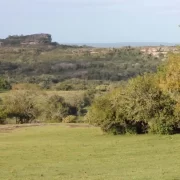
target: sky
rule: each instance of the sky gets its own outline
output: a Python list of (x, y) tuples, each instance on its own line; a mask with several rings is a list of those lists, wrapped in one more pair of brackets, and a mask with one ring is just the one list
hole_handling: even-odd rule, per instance
[(108, 43), (131, 42), (166, 42), (173, 43), (180, 42), (180, 29), (178, 26), (180, 23), (180, 0), (0, 0), (0, 5), (1, 9), (0, 14), (0, 38), (4, 38), (10, 35), (22, 35), (38, 33), (48, 33), (52, 35), (54, 41), (61, 43)]

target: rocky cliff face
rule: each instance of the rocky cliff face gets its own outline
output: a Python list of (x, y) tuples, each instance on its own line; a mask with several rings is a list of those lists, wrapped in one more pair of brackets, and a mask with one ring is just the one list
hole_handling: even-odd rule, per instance
[(28, 35), (24, 36), (24, 35), (19, 36), (15, 35), (16, 36), (10, 36), (5, 39), (0, 39), (0, 45), (1, 47), (8, 46), (12, 46), (25, 45), (23, 46), (30, 45), (52, 45), (57, 44), (52, 42), (52, 39), (50, 34), (31, 34), (33, 35)]

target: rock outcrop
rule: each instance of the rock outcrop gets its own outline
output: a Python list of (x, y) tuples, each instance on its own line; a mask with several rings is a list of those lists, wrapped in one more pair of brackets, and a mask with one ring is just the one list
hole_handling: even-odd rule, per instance
[(179, 53), (179, 48), (175, 46), (154, 46), (150, 47), (151, 46), (147, 47), (140, 47), (140, 51), (144, 53), (152, 55), (156, 57), (162, 56), (162, 54), (165, 58), (166, 57), (168, 53), (172, 52), (175, 53)]
[(57, 43), (52, 42), (52, 39), (50, 34), (45, 34), (41, 33), (43, 34), (39, 34), (25, 35), (26, 36), (22, 35), (18, 36), (19, 35), (10, 36), (5, 39), (0, 39), (0, 47), (9, 46), (17, 46), (24, 45), (22, 46), (33, 45), (56, 45)]

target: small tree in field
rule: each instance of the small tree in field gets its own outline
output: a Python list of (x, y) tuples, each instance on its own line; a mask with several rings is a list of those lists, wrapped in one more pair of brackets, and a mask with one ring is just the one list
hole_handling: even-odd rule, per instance
[(127, 133), (134, 134), (145, 133), (149, 132), (161, 134), (169, 134), (174, 133), (177, 128), (178, 119), (176, 116), (176, 101), (172, 99), (169, 95), (164, 93), (159, 87), (155, 76), (147, 74), (133, 79), (128, 82), (127, 86), (117, 89), (106, 95), (95, 100), (90, 109), (86, 117), (89, 123), (96, 125), (101, 127), (103, 131), (107, 132), (111, 132), (115, 134), (123, 134)]
[(11, 85), (7, 82), (9, 81), (4, 80), (6, 79), (0, 78), (0, 91), (6, 90), (10, 90), (11, 89)]
[(48, 98), (46, 103), (47, 103), (44, 107), (44, 109), (42, 111), (43, 114), (45, 119), (48, 121), (53, 122), (62, 122), (63, 118), (64, 118), (68, 115), (70, 110), (69, 106), (70, 105), (66, 103), (63, 97), (56, 95), (54, 95)]
[(0, 124), (4, 124), (7, 116), (6, 110), (5, 110), (2, 99), (0, 99)]
[(38, 110), (35, 103), (35, 99), (34, 92), (26, 91), (18, 91), (12, 93), (5, 98), (4, 105), (5, 106), (8, 117), (12, 118), (12, 117), (16, 118), (16, 123), (20, 123), (22, 124), (27, 123), (31, 123), (36, 117), (38, 113)]
[(159, 84), (161, 88), (164, 91), (171, 93), (180, 93), (180, 54), (170, 54), (166, 62), (162, 67), (161, 65), (158, 72), (159, 80)]
[(175, 113), (176, 105), (176, 101), (172, 99), (170, 95), (162, 91), (162, 90), (159, 86), (157, 78), (153, 75), (143, 75), (129, 81), (129, 84), (127, 90), (127, 95), (130, 97), (126, 100), (128, 103), (127, 109), (128, 119), (132, 119), (136, 121), (136, 122), (140, 121), (144, 122), (148, 124), (148, 131), (150, 132), (162, 134), (169, 134), (173, 133), (176, 128), (177, 123), (178, 119), (176, 117)]

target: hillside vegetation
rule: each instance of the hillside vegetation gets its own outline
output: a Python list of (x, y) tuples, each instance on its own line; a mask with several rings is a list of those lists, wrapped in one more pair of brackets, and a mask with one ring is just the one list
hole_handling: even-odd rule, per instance
[[(58, 46), (53, 48), (48, 49), (48, 46), (42, 47), (31, 46), (29, 47), (0, 47), (0, 75), (5, 77), (7, 79), (12, 83), (34, 83), (39, 85), (43, 88), (49, 88), (63, 82), (69, 87), (69, 89), (76, 90), (74, 79), (79, 81), (79, 83), (84, 85), (78, 88), (83, 89), (91, 84), (99, 85), (97, 84), (103, 84), (103, 81), (119, 81), (126, 80), (137, 75), (141, 74), (145, 72), (152, 72), (156, 71), (157, 66), (161, 63), (161, 59), (141, 52), (138, 48), (131, 48), (129, 47), (117, 49), (103, 49), (91, 48)], [(61, 90), (66, 90), (67, 87), (63, 84), (62, 85)], [(66, 83), (67, 79), (69, 81)]]

